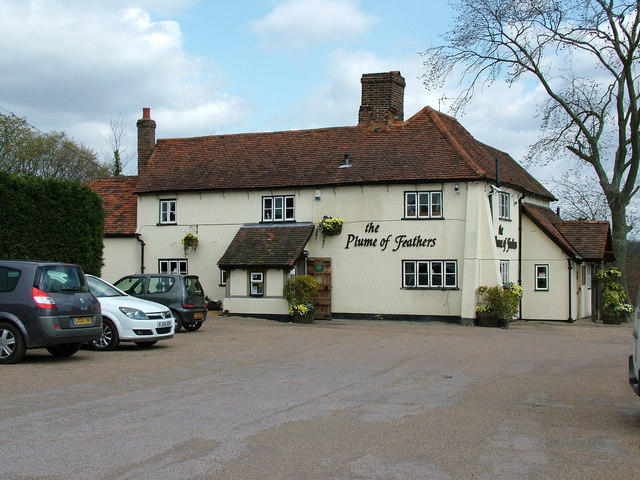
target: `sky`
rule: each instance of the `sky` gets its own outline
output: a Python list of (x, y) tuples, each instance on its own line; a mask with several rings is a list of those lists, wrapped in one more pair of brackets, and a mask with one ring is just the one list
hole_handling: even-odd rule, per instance
[[(422, 50), (442, 42), (441, 35), (453, 26), (454, 10), (443, 0), (204, 0), (0, 0), (0, 113), (14, 113), (42, 132), (63, 131), (76, 141), (93, 149), (102, 160), (109, 152), (110, 121), (120, 117), (126, 133), (121, 154), (129, 160), (124, 173), (135, 174), (136, 124), (145, 106), (151, 109), (151, 116), (157, 123), (156, 138), (166, 138), (356, 125), (361, 92), (361, 74), (399, 70), (406, 80), (405, 120), (427, 105), (446, 113), (459, 87), (454, 79), (435, 92), (426, 90), (420, 77), (424, 73)], [(545, 99), (537, 88), (498, 83), (478, 95), (457, 120), (477, 139), (522, 160), (528, 146), (536, 141), (540, 125), (535, 109)], [(543, 183), (555, 174), (547, 167), (538, 166), (529, 170)]]

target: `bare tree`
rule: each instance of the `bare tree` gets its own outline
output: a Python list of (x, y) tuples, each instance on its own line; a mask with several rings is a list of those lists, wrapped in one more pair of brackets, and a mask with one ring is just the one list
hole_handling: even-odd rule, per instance
[(111, 153), (104, 155), (105, 161), (111, 165), (111, 169), (112, 175), (117, 176), (121, 175), (123, 171), (131, 160), (132, 156), (126, 152), (126, 145), (127, 135), (125, 122), (122, 117), (121, 112), (110, 119), (110, 130), (107, 136), (101, 134), (102, 138), (106, 141), (111, 149)]
[(551, 190), (559, 200), (558, 205), (564, 219), (575, 220), (588, 220), (601, 221), (610, 219), (610, 211), (604, 194), (597, 184), (592, 178), (586, 178), (582, 175), (566, 173), (562, 178), (551, 180)]
[[(560, 151), (568, 152), (593, 169), (610, 211), (614, 249), (618, 264), (624, 271), (626, 255), (626, 238), (631, 228), (627, 219), (627, 208), (638, 189), (637, 182), (640, 157), (640, 112), (638, 102), (638, 48), (640, 41), (640, 0), (455, 0), (454, 7), (458, 13), (454, 26), (444, 37), (444, 45), (430, 48), (424, 52), (425, 64), (424, 83), (429, 88), (438, 88), (450, 74), (460, 73), (464, 89), (455, 103), (458, 108), (469, 102), (478, 89), (499, 79), (511, 83), (529, 78), (533, 79), (546, 91), (547, 101), (541, 108), (543, 121), (541, 138), (530, 150), (531, 157), (556, 159)], [(589, 73), (579, 67), (584, 64), (590, 65)]]

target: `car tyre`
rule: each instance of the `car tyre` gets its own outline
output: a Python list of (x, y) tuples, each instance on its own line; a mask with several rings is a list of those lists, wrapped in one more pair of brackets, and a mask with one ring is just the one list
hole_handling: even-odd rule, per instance
[(0, 323), (0, 364), (11, 364), (20, 362), (24, 357), (26, 350), (26, 346), (22, 335), (17, 327), (9, 323)]
[(116, 349), (120, 342), (117, 329), (112, 321), (104, 317), (103, 318), (103, 331), (101, 336), (99, 339), (95, 340), (89, 344), (90, 349), (96, 351), (111, 351)]
[(71, 344), (64, 344), (60, 345), (52, 346), (46, 348), (49, 353), (55, 357), (68, 357), (74, 355), (80, 348), (81, 344), (77, 343)]
[(156, 344), (158, 342), (156, 341), (142, 341), (140, 342), (135, 342), (136, 345), (142, 348), (147, 348), (152, 346)]
[(197, 331), (201, 327), (203, 322), (195, 322), (197, 323), (185, 324), (183, 325), (184, 329), (188, 331)]

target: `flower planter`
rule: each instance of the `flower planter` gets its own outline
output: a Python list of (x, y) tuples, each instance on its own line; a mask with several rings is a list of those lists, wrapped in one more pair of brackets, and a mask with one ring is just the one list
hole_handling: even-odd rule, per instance
[(501, 326), (501, 322), (492, 313), (486, 312), (476, 312), (476, 326), (485, 327), (497, 327)]
[(294, 323), (298, 323), (309, 324), (314, 322), (314, 315), (306, 315), (292, 314), (291, 316), (290, 314), (291, 321)]
[(604, 324), (608, 324), (619, 325), (622, 323), (624, 323), (626, 319), (625, 316), (617, 313), (609, 312), (602, 312), (602, 320)]

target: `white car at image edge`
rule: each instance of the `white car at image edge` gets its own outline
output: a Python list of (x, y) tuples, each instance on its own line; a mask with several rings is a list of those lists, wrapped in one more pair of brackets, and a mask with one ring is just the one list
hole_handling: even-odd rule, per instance
[(131, 296), (107, 282), (97, 277), (90, 275), (86, 275), (90, 291), (97, 297), (100, 302), (103, 319), (103, 335), (98, 339), (88, 344), (91, 350), (108, 351), (116, 349), (120, 342), (133, 342), (142, 347), (150, 347), (159, 341), (174, 338), (175, 321), (169, 309), (164, 305)]
[(639, 384), (640, 376), (640, 291), (639, 289), (633, 316), (634, 325), (633, 332), (633, 342), (632, 353), (629, 357), (629, 382), (636, 394), (640, 396), (640, 388)]

